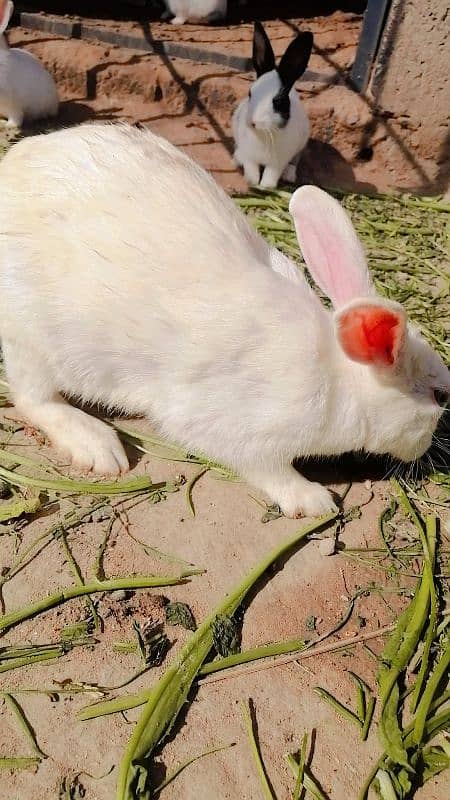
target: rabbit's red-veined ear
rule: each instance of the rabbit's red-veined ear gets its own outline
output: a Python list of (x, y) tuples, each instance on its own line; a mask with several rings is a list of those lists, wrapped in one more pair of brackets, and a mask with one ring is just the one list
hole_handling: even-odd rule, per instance
[(298, 241), (309, 271), (316, 283), (337, 309), (354, 299), (374, 294), (362, 245), (347, 214), (338, 201), (316, 186), (302, 186), (294, 192), (289, 205), (289, 209), (294, 221)]
[(3, 0), (0, 4), (0, 36), (4, 33), (8, 25), (14, 9), (13, 1), (12, 3), (11, 0)]
[(395, 367), (402, 351), (406, 333), (406, 315), (402, 307), (395, 303), (378, 299), (361, 299), (353, 302), (335, 314), (336, 335), (341, 346), (348, 357), (357, 362), (386, 368)]

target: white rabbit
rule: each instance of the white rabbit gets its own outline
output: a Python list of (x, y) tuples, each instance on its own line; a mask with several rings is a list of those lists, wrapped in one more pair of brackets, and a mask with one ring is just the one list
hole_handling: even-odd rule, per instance
[(169, 13), (174, 15), (170, 22), (173, 24), (183, 24), (186, 22), (215, 22), (224, 19), (227, 13), (227, 0), (165, 0), (167, 8)]
[(335, 507), (328, 489), (305, 479), (291, 464), (295, 456), (332, 456), (355, 449), (388, 454), (407, 461), (420, 457), (429, 446), (441, 412), (442, 393), (450, 391), (450, 374), (439, 356), (407, 324), (402, 306), (376, 296), (370, 281), (362, 248), (340, 203), (317, 188), (305, 185), (294, 193), (290, 205), (302, 250), (313, 277), (332, 301), (336, 312), (329, 312), (288, 259), (266, 245), (231, 200), (202, 168), (161, 137), (124, 125), (89, 124), (19, 141), (0, 162), (0, 326), (6, 370), (18, 409), (78, 465), (102, 473), (117, 473), (129, 467), (122, 445), (111, 427), (67, 403), (61, 395), (149, 417), (168, 438), (228, 466), (271, 497), (288, 516), (319, 514)]
[(6, 118), (8, 127), (21, 127), (24, 120), (34, 120), (57, 115), (58, 109), (58, 96), (54, 80), (37, 58), (27, 51), (17, 48), (10, 49), (3, 34), (6, 29), (13, 11), (13, 4), (10, 0), (0, 3), (0, 118)]
[[(284, 170), (292, 158), (303, 150), (309, 138), (310, 126), (306, 112), (299, 98), (294, 84), (306, 69), (313, 45), (313, 35), (309, 32), (300, 33), (289, 45), (277, 68), (273, 49), (261, 23), (254, 22), (253, 62), (257, 77), (249, 92), (249, 96), (240, 103), (233, 114), (232, 125), (235, 147), (234, 158), (237, 164), (243, 167), (245, 177), (249, 184), (265, 189), (275, 188)], [(260, 179), (261, 166), (264, 171)]]

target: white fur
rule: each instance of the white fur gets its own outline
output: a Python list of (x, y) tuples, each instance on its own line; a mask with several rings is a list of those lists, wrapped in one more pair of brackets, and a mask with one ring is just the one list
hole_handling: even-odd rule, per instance
[(227, 11), (227, 0), (166, 0), (166, 4), (168, 9), (174, 16), (170, 23), (175, 24), (183, 24), (188, 21), (193, 23), (207, 21), (214, 21), (225, 18)]
[[(294, 87), (289, 93), (290, 103), (290, 117), (285, 127), (280, 127), (283, 121), (280, 115), (273, 110), (272, 101), (281, 88), (281, 82), (276, 69), (264, 74), (252, 85), (251, 96), (243, 100), (234, 112), (232, 120), (233, 133), (236, 145), (234, 156), (236, 162), (243, 167), (245, 177), (250, 185), (257, 185), (265, 189), (275, 188), (285, 168), (293, 157), (303, 150), (308, 141), (310, 132), (310, 124), (305, 110)], [(260, 165), (264, 168), (260, 180)]]
[(17, 48), (9, 48), (3, 35), (13, 10), (13, 3), (8, 0), (0, 11), (0, 117), (6, 118), (8, 127), (21, 127), (24, 120), (33, 120), (57, 115), (59, 101), (55, 84), (53, 79), (37, 58), (27, 51)]
[[(411, 459), (427, 448), (441, 412), (431, 397), (432, 387), (449, 381), (444, 365), (423, 340), (409, 336), (406, 363), (400, 374), (391, 376), (348, 359), (336, 339), (334, 315), (325, 308), (288, 259), (269, 247), (210, 176), (163, 138), (126, 126), (92, 124), (22, 140), (9, 151), (0, 165), (0, 328), (8, 376), (18, 405), (30, 421), (38, 426), (79, 465), (114, 474), (128, 465), (117, 436), (104, 424), (68, 405), (60, 394), (150, 417), (168, 438), (231, 467), (279, 503), (287, 515), (322, 513), (335, 506), (329, 491), (319, 484), (311, 484), (290, 465), (295, 456), (330, 455), (363, 448)], [(323, 224), (327, 225), (327, 195), (312, 187), (302, 187), (293, 197), (297, 225), (303, 202), (310, 207), (319, 191)]]

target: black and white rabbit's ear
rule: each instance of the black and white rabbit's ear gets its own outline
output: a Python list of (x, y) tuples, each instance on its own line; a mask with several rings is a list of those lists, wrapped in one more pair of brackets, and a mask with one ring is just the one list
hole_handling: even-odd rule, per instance
[(13, 1), (12, 3), (11, 0), (6, 0), (6, 2), (0, 2), (0, 36), (4, 33), (8, 25), (14, 9)]
[(289, 45), (286, 51), (282, 57), (278, 68), (278, 72), (283, 86), (290, 90), (294, 84), (306, 70), (312, 50), (313, 42), (313, 34), (310, 32), (301, 32)]
[(271, 43), (262, 25), (259, 21), (255, 21), (254, 26), (253, 49), (253, 64), (258, 78), (265, 73), (275, 69), (275, 57)]

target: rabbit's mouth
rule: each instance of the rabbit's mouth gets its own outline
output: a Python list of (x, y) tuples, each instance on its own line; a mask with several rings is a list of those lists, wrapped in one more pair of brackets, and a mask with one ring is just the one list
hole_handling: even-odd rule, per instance
[(286, 126), (288, 120), (279, 119), (281, 120), (272, 120), (269, 122), (259, 122), (257, 121), (252, 123), (253, 129), (262, 134), (272, 135), (278, 131)]
[(280, 129), (284, 129), (287, 125), (289, 121), (289, 116), (288, 118), (282, 117), (281, 116), (277, 124), (277, 128)]
[(409, 443), (405, 441), (400, 448), (399, 446), (398, 452), (392, 453), (392, 455), (407, 464), (415, 462), (421, 458), (431, 447), (433, 437), (432, 433), (427, 433), (423, 436), (414, 442)]

